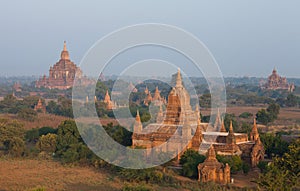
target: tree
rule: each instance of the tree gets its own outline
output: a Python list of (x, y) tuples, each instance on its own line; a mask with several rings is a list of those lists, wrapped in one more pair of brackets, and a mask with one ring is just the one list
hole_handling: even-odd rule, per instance
[(24, 136), (24, 132), (23, 125), (19, 123), (16, 121), (10, 121), (6, 119), (0, 119), (0, 148), (4, 148), (3, 149), (7, 154), (18, 157), (23, 155), (25, 148)]
[(269, 112), (271, 119), (272, 120), (278, 119), (277, 118), (280, 110), (280, 106), (279, 105), (275, 103), (271, 103), (267, 108), (267, 112)]
[(242, 170), (243, 164), (243, 162), (239, 155), (227, 156), (217, 155), (217, 157), (218, 161), (224, 164), (224, 166), (227, 162), (230, 167), (231, 173), (235, 173), (241, 170)]
[(56, 147), (57, 136), (58, 135), (49, 133), (46, 135), (42, 135), (39, 139), (39, 140), (36, 145), (37, 147), (40, 151), (44, 151), (48, 153), (53, 153), (55, 151)]
[(36, 142), (39, 138), (40, 134), (39, 136), (39, 130), (36, 128), (32, 128), (34, 129), (31, 129), (27, 131), (26, 132), (25, 137), (28, 142)]
[(244, 112), (238, 116), (241, 118), (246, 118), (247, 119), (253, 116), (253, 114), (248, 112)]
[(264, 144), (265, 152), (267, 154), (268, 158), (271, 158), (273, 156), (281, 156), (286, 152), (288, 151), (288, 143), (285, 141), (281, 139), (281, 135), (279, 134), (273, 135), (275, 134), (265, 133), (267, 134), (262, 134), (260, 137), (263, 144)]
[(17, 104), (18, 106), (18, 101), (12, 94), (8, 94), (10, 95), (5, 96), (1, 102), (0, 100), (0, 111), (3, 113), (11, 113), (16, 114), (18, 111)]
[(91, 150), (85, 145), (77, 129), (75, 121), (71, 120), (66, 120), (59, 125), (57, 134), (57, 138), (55, 154), (58, 158), (60, 158), (63, 163), (71, 163), (76, 162), (89, 163), (95, 156)]
[(202, 155), (201, 156), (198, 152), (191, 149), (186, 150), (180, 159), (180, 164), (182, 165), (183, 171), (183, 175), (192, 178), (197, 178), (198, 174), (198, 172), (197, 168), (198, 164), (204, 162), (204, 161), (206, 157)]
[(295, 94), (289, 94), (287, 97), (286, 102), (285, 100), (285, 105), (288, 107), (297, 107), (299, 105), (300, 99), (299, 97), (294, 95)]
[(25, 120), (29, 121), (33, 121), (37, 118), (37, 114), (38, 115), (36, 111), (30, 108), (23, 108), (25, 109), (21, 109), (17, 114), (18, 117)]
[(132, 132), (127, 130), (127, 129), (119, 125), (115, 126), (114, 127), (112, 123), (110, 123), (106, 126), (103, 126), (103, 127), (109, 136), (115, 140), (117, 142), (123, 145), (124, 146), (131, 146), (132, 144)]
[(300, 186), (300, 178), (299, 180), (300, 172), (300, 139), (298, 139), (289, 146), (287, 154), (286, 152), (282, 157), (276, 157), (273, 161), (267, 168), (266, 172), (260, 175), (257, 181), (256, 182), (258, 185), (264, 189), (269, 190), (285, 190), (290, 191), (295, 190), (299, 190)]
[(280, 107), (279, 105), (275, 103), (271, 103), (267, 108), (268, 109), (262, 109), (258, 111), (256, 115), (257, 121), (265, 125), (266, 125), (270, 122), (272, 122), (276, 119), (277, 119), (280, 109)]
[(44, 127), (43, 127), (39, 129), (38, 130), (39, 136), (46, 135), (49, 133), (56, 134), (57, 133), (57, 129), (55, 129), (51, 127), (46, 126)]
[(258, 111), (256, 115), (256, 117), (257, 121), (265, 125), (267, 125), (270, 121), (271, 123), (272, 119), (270, 115), (265, 109), (262, 109)]
[(234, 131), (237, 131), (238, 125), (236, 118), (237, 117), (233, 114), (230, 114), (226, 113), (225, 116), (224, 120), (224, 124), (228, 132), (230, 125), (231, 121), (233, 126)]

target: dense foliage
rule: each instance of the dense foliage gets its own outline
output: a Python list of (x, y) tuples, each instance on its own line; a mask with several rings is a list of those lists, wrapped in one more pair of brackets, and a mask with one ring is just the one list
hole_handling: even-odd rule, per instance
[(288, 152), (284, 153), (282, 157), (276, 157), (271, 164), (267, 166), (266, 171), (262, 174), (260, 176), (258, 180), (256, 181), (260, 187), (265, 189), (268, 190), (288, 190), (286, 191), (299, 190), (300, 188), (300, 139), (297, 139), (296, 141), (291, 144), (288, 148)]
[(206, 157), (202, 155), (201, 156), (198, 152), (191, 149), (186, 150), (180, 159), (180, 163), (182, 166), (182, 171), (183, 175), (192, 178), (197, 178), (198, 174), (198, 167), (197, 169), (198, 164), (204, 162), (204, 161)]

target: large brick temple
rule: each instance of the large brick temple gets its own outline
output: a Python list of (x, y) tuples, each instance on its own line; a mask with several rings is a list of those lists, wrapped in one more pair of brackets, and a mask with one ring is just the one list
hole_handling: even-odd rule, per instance
[[(158, 149), (163, 152), (177, 151), (177, 158), (178, 160), (185, 150), (192, 149), (202, 154), (206, 154), (210, 147), (211, 148), (208, 154), (211, 157), (206, 160), (206, 163), (210, 165), (208, 169), (214, 172), (215, 176), (210, 178), (205, 176), (205, 163), (199, 167), (203, 176), (199, 180), (204, 182), (211, 180), (222, 183), (228, 183), (228, 167), (220, 165), (213, 157), (215, 154), (228, 156), (237, 155), (239, 156), (253, 167), (257, 166), (258, 162), (264, 159), (264, 148), (262, 143), (261, 143), (255, 120), (253, 126), (252, 131), (249, 136), (243, 133), (236, 133), (233, 131), (232, 122), (230, 125), (229, 132), (226, 131), (223, 120), (221, 120), (219, 111), (214, 124), (205, 123), (201, 122), (199, 108), (196, 104), (193, 111), (190, 101), (190, 95), (183, 85), (180, 73), (179, 69), (178, 71), (176, 79), (176, 85), (172, 89), (168, 96), (168, 101), (166, 111), (159, 110), (156, 123), (150, 124), (145, 127), (143, 127), (138, 113), (134, 125), (134, 132), (132, 138), (133, 147), (142, 147), (147, 149), (162, 146)], [(181, 147), (181, 150), (176, 150)], [(165, 144), (167, 142), (170, 144)]]
[(66, 42), (64, 42), (64, 46), (62, 51), (61, 54), (60, 59), (57, 63), (50, 67), (49, 71), (49, 75), (47, 78), (46, 75), (45, 75), (38, 80), (35, 84), (36, 88), (40, 88), (42, 87), (52, 89), (60, 89), (62, 90), (70, 88), (73, 86), (73, 85), (76, 73), (78, 80), (79, 78), (79, 82), (88, 84), (89, 83), (90, 83), (88, 79), (87, 78), (83, 76), (83, 73), (79, 67), (74, 64), (70, 59), (69, 53), (66, 46)]
[(289, 84), (286, 78), (287, 77), (283, 77), (278, 74), (276, 69), (274, 68), (271, 75), (268, 78), (268, 79), (267, 83), (262, 86), (262, 88), (273, 90), (284, 89), (282, 90), (287, 90), (291, 92), (293, 92), (295, 88), (294, 84), (293, 83)]

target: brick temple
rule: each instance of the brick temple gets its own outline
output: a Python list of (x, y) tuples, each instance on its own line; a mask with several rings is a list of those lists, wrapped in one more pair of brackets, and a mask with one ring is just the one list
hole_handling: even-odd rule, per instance
[(262, 88), (273, 90), (277, 90), (281, 89), (283, 90), (287, 90), (291, 92), (293, 92), (295, 88), (294, 84), (289, 84), (287, 81), (286, 77), (283, 77), (278, 74), (276, 69), (274, 68), (271, 75), (268, 78), (268, 79), (267, 83), (262, 86)]
[(83, 73), (79, 67), (74, 64), (70, 59), (69, 53), (66, 46), (66, 42), (64, 42), (64, 46), (62, 51), (61, 54), (60, 59), (57, 63), (50, 67), (49, 71), (49, 75), (48, 77), (45, 75), (38, 80), (35, 84), (36, 88), (40, 88), (42, 87), (50, 89), (58, 89), (63, 90), (71, 88), (73, 85), (75, 77), (75, 74), (80, 83), (85, 84), (89, 84), (90, 82), (84, 75), (83, 77)]
[[(231, 169), (227, 166), (222, 166), (218, 161), (213, 158), (215, 154), (227, 156), (238, 155), (252, 167), (256, 167), (259, 161), (264, 160), (264, 153), (265, 153), (263, 144), (261, 143), (255, 120), (254, 121), (249, 140), (247, 134), (241, 133), (235, 133), (231, 123), (228, 132), (226, 131), (223, 120), (221, 120), (219, 111), (214, 124), (205, 123), (201, 122), (199, 107), (196, 105), (193, 110), (190, 103), (190, 95), (183, 85), (180, 73), (179, 69), (178, 71), (176, 79), (176, 85), (172, 89), (168, 96), (168, 101), (166, 111), (162, 111), (161, 106), (158, 113), (156, 122), (143, 127), (138, 113), (133, 127), (134, 131), (132, 138), (132, 146), (134, 147), (151, 148), (158, 147), (159, 151), (166, 152), (177, 152), (177, 161), (186, 149), (192, 149), (202, 154), (207, 154), (208, 156), (206, 162), (198, 167), (199, 169), (199, 180), (203, 182), (209, 181), (213, 181), (221, 183), (229, 183), (230, 176), (227, 171)], [(214, 175), (205, 176), (206, 172), (207, 173), (205, 169)]]

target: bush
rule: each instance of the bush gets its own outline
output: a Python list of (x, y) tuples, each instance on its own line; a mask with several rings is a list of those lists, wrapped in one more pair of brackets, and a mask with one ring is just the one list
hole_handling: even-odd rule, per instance
[(248, 118), (253, 116), (253, 114), (248, 112), (244, 112), (238, 116), (241, 118)]
[(39, 139), (39, 140), (36, 145), (37, 147), (40, 151), (44, 151), (48, 153), (53, 153), (55, 151), (56, 147), (57, 136), (56, 134), (52, 134), (50, 133), (46, 135), (42, 135)]
[(260, 170), (262, 172), (266, 172), (268, 164), (268, 162), (266, 161), (259, 161), (259, 162), (257, 166)]
[(219, 161), (225, 165), (227, 162), (230, 167), (231, 171), (231, 173), (236, 173), (241, 170), (242, 170), (243, 164), (243, 162), (241, 158), (239, 158), (241, 157), (236, 155), (230, 156), (225, 156), (217, 155), (217, 157), (218, 161)]
[(248, 163), (244, 162), (243, 161), (242, 168), (244, 174), (248, 174), (248, 173), (250, 170), (250, 165)]
[(0, 145), (6, 153), (16, 157), (22, 156), (24, 154), (25, 148), (24, 136), (25, 132), (23, 128), (22, 124), (19, 123), (15, 121), (10, 121), (6, 119), (0, 119)]
[(38, 130), (39, 136), (46, 135), (49, 133), (54, 134), (58, 133), (57, 132), (57, 129), (51, 128), (53, 127), (49, 127), (45, 126), (47, 127), (43, 127), (39, 129)]
[(17, 114), (18, 117), (25, 120), (29, 121), (33, 121), (35, 120), (37, 116), (37, 112), (34, 110), (30, 108), (24, 108), (20, 110)]
[(180, 163), (182, 165), (183, 171), (183, 175), (192, 178), (197, 178), (198, 174), (198, 172), (197, 168), (198, 164), (204, 162), (204, 161), (206, 157), (202, 155), (201, 155), (196, 151), (190, 149), (186, 151), (185, 151), (183, 155), (181, 156)]
[(37, 128), (33, 128), (33, 129), (26, 131), (25, 137), (28, 142), (36, 142), (39, 138), (39, 130)]

